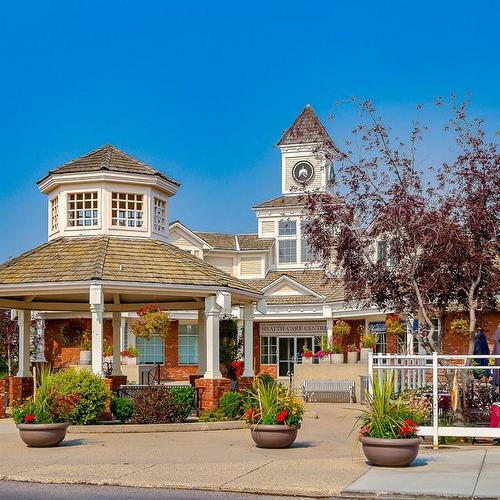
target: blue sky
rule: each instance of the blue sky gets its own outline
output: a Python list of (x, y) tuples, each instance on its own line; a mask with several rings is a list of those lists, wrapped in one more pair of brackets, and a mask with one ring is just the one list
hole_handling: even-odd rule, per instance
[[(337, 100), (353, 95), (372, 99), (396, 130), (403, 129), (415, 114), (415, 105), (443, 94), (472, 92), (474, 112), (498, 128), (500, 114), (499, 1), (410, 2), (334, 1), (285, 2), (54, 1), (2, 2), (0, 17), (0, 167), (2, 178), (0, 186), (0, 261), (46, 241), (46, 201), (34, 184), (51, 168), (109, 142), (177, 179), (183, 184), (171, 204), (171, 218), (180, 219), (194, 229), (248, 232), (255, 231), (255, 218), (249, 207), (280, 193), (280, 152), (274, 147), (281, 134), (307, 102), (314, 107), (339, 145), (357, 119), (352, 110), (339, 111), (331, 122), (326, 120)], [(438, 162), (450, 150), (435, 134), (426, 149), (425, 161)], [(431, 112), (430, 125), (439, 121)]]

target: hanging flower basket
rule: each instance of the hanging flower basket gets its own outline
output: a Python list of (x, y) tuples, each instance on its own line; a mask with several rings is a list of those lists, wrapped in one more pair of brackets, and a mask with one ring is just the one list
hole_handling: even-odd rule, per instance
[(469, 336), (469, 321), (463, 318), (459, 318), (455, 319), (451, 322), (450, 327), (451, 332), (459, 336), (466, 338)]
[(403, 337), (405, 329), (403, 324), (400, 319), (398, 315), (389, 315), (386, 320), (386, 330), (387, 334), (397, 337)]
[(77, 346), (81, 341), (83, 334), (85, 330), (85, 323), (83, 319), (73, 319), (68, 322), (61, 328), (62, 342), (64, 346), (68, 347), (72, 347)]
[(351, 330), (351, 326), (346, 321), (342, 320), (336, 320), (332, 328), (333, 337), (339, 338), (342, 339), (346, 337), (350, 334)]
[(167, 312), (161, 310), (157, 307), (153, 305), (149, 305), (144, 308), (137, 311), (139, 318), (131, 324), (131, 328), (136, 337), (144, 338), (150, 340), (155, 333), (162, 339), (167, 341), (168, 331), (169, 333), (170, 318)]

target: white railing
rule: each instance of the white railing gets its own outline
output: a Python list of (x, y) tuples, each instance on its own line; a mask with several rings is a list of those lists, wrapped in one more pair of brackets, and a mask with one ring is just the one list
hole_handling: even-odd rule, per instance
[[(477, 359), (500, 359), (500, 355), (440, 355), (435, 352), (431, 355), (419, 355), (369, 354), (368, 365), (368, 374), (369, 378), (368, 393), (372, 394), (372, 383), (375, 372), (386, 370), (394, 370), (395, 376), (395, 392), (416, 389), (432, 385), (432, 425), (419, 427), (419, 436), (433, 436), (433, 446), (437, 449), (440, 436), (470, 437), (483, 437), (500, 438), (500, 428), (466, 426), (468, 427), (451, 426), (447, 427), (439, 426), (439, 370), (499, 370), (500, 366), (491, 365), (487, 366), (475, 366), (467, 362)], [(462, 362), (462, 364), (445, 364), (452, 360)]]

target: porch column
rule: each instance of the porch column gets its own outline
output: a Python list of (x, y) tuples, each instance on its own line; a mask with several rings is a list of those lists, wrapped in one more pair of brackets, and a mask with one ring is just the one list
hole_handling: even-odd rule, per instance
[(92, 371), (96, 374), (102, 375), (103, 371), (102, 367), (103, 347), (103, 324), (104, 302), (104, 297), (102, 287), (101, 285), (90, 285), (90, 307), (92, 323)]
[(326, 322), (327, 336), (327, 340), (329, 344), (332, 344), (333, 340), (333, 319), (331, 318), (327, 318)]
[(18, 310), (17, 312), (19, 335), (19, 347), (18, 368), (17, 377), (31, 377), (32, 375), (30, 369), (30, 340), (31, 318), (31, 311), (27, 310)]
[(198, 355), (198, 375), (202, 375), (206, 373), (207, 367), (207, 346), (205, 328), (206, 319), (204, 310), (200, 309), (198, 312), (198, 330), (199, 344)]
[(206, 337), (206, 360), (207, 368), (204, 375), (204, 378), (209, 379), (219, 379), (223, 377), (220, 371), (219, 350), (219, 324), (220, 310), (216, 302), (216, 296), (210, 296), (205, 299), (205, 305), (206, 327), (205, 333)]
[(244, 377), (254, 377), (253, 360), (253, 327), (254, 307), (252, 303), (244, 305), (244, 371), (242, 375)]
[(121, 360), (120, 350), (121, 338), (121, 312), (113, 312), (112, 317), (113, 339), (113, 365), (112, 376), (118, 376), (122, 375), (120, 362)]

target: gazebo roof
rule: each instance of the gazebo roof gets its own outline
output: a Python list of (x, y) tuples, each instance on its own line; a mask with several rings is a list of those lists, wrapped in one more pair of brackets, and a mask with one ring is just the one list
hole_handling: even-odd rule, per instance
[(0, 266), (0, 285), (13, 285), (81, 281), (134, 282), (139, 283), (226, 288), (257, 295), (262, 295), (259, 290), (174, 246), (157, 240), (103, 236), (93, 237), (61, 237), (33, 249), (7, 262)]

